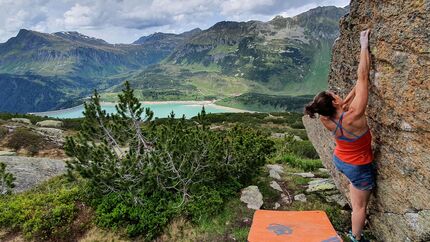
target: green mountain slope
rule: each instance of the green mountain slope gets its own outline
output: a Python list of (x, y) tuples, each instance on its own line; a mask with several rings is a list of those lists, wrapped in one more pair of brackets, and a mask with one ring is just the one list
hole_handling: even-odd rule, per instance
[[(221, 98), (248, 92), (284, 95), (312, 94), (326, 88), (326, 81), (330, 59), (331, 47), (338, 34), (338, 19), (347, 12), (344, 8), (328, 7), (320, 7), (291, 18), (284, 18), (279, 16), (268, 22), (253, 21), (245, 22), (220, 22), (208, 29), (200, 32), (183, 44), (178, 46), (172, 54), (155, 67), (151, 66), (139, 73), (129, 77), (134, 88), (141, 89), (151, 88), (152, 93), (159, 92), (159, 97), (163, 97), (162, 93), (167, 89), (176, 89), (177, 98), (181, 95), (185, 98), (208, 98), (214, 96)], [(228, 87), (226, 91), (218, 92), (217, 86)], [(165, 83), (158, 88), (149, 83)], [(119, 92), (119, 88), (113, 88), (112, 92)], [(176, 71), (171, 71), (173, 65)]]
[[(13, 93), (2, 91), (0, 99), (6, 102), (0, 106), (0, 111), (28, 112), (49, 110), (70, 105), (80, 101), (96, 88), (102, 92), (102, 97), (106, 100), (112, 100), (121, 89), (121, 83), (128, 79), (139, 97), (146, 100), (186, 100), (219, 99), (238, 96), (245, 93), (257, 93), (269, 95), (293, 95), (312, 94), (325, 88), (331, 49), (334, 40), (338, 35), (338, 19), (348, 11), (344, 8), (330, 7), (319, 7), (292, 18), (277, 17), (268, 22), (254, 21), (242, 22), (222, 21), (205, 30), (196, 29), (180, 34), (158, 33), (142, 37), (131, 44), (110, 44), (103, 40), (90, 37), (74, 32), (61, 32), (50, 34), (27, 30), (21, 30), (17, 36), (0, 45), (0, 70), (2, 85), (5, 90), (14, 90)], [(33, 92), (25, 88), (23, 82), (33, 87)]]

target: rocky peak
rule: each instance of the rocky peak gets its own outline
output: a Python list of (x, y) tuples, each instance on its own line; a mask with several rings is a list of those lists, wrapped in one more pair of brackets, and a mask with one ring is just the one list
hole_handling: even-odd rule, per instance
[(192, 30), (181, 33), (180, 35), (187, 37), (191, 37), (203, 31), (199, 28), (195, 28), (193, 29)]
[[(380, 241), (430, 241), (430, 157), (429, 153), (430, 141), (430, 93), (429, 89), (430, 71), (430, 1), (377, 1), (351, 0), (350, 13), (340, 20), (340, 35), (333, 47), (332, 58), (329, 79), (329, 88), (337, 90), (341, 96), (345, 97), (355, 83), (360, 49), (359, 32), (369, 27), (373, 29), (370, 38), (370, 46), (372, 57), (369, 100), (367, 111), (368, 122), (373, 136), (373, 146), (377, 168), (377, 187), (371, 198), (369, 206), (369, 225)], [(317, 119), (313, 120), (305, 116), (304, 122), (308, 135), (334, 179), (339, 189), (349, 200), (348, 183), (345, 177), (336, 170), (332, 162), (332, 153), (334, 146), (333, 138)]]
[(147, 36), (143, 36), (141, 37), (137, 40), (132, 43), (134, 44), (146, 44), (144, 43), (159, 41), (170, 37), (174, 37), (178, 35), (171, 33), (169, 33), (156, 32), (152, 34)]
[(21, 48), (27, 48), (29, 49), (34, 48), (40, 46), (46, 46), (50, 45), (50, 40), (51, 36), (49, 36), (49, 34), (42, 33), (35, 31), (25, 29), (21, 29), (18, 33), (16, 37), (14, 37), (10, 38), (7, 42), (2, 45), (2, 47), (8, 49), (16, 47), (14, 46)]
[(61, 32), (57, 32), (52, 34), (59, 37), (60, 37), (66, 40), (69, 40), (75, 42), (79, 42), (87, 44), (100, 45), (106, 45), (110, 44), (101, 39), (99, 39), (92, 37), (87, 36), (75, 31), (65, 31)]

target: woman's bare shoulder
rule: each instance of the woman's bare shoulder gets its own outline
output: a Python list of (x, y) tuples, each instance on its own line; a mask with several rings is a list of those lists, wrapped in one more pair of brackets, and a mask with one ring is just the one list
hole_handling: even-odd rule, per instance
[(323, 125), (329, 130), (330, 130), (330, 131), (334, 129), (333, 127), (335, 126), (333, 122), (331, 122), (329, 117), (323, 116), (320, 115), (320, 120)]

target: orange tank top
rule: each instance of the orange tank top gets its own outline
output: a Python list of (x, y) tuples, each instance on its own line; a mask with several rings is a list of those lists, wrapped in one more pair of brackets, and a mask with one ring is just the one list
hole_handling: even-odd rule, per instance
[[(334, 155), (335, 155), (341, 160), (347, 163), (355, 165), (364, 165), (372, 162), (373, 158), (373, 155), (371, 147), (371, 142), (372, 138), (371, 133), (369, 129), (362, 135), (358, 136), (347, 130), (342, 127), (343, 112), (340, 117), (338, 122), (331, 119), (336, 125), (336, 129), (333, 131), (333, 135), (335, 135), (338, 128), (340, 129), (342, 135), (335, 137), (336, 142), (336, 146), (334, 151)], [(343, 131), (344, 131), (356, 137), (354, 139), (348, 138), (344, 136)]]

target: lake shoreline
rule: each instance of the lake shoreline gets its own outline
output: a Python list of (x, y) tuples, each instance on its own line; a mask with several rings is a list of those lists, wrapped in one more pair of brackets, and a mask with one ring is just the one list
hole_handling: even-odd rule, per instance
[[(257, 111), (254, 111), (236, 108), (215, 104), (216, 100), (203, 100), (199, 101), (189, 100), (179, 100), (175, 101), (141, 101), (140, 103), (144, 106), (150, 104), (148, 105), (155, 104), (177, 104), (192, 105), (192, 106), (196, 105), (201, 106), (201, 105), (208, 106), (218, 109), (231, 110), (229, 111), (236, 112), (248, 112), (253, 113)], [(69, 108), (50, 111), (38, 112), (32, 112), (27, 114), (29, 114), (39, 116), (47, 116), (59, 113), (68, 112), (66, 111), (71, 111), (82, 108), (83, 104), (77, 106)], [(110, 106), (114, 106), (118, 103), (112, 102), (101, 101), (99, 105)]]

